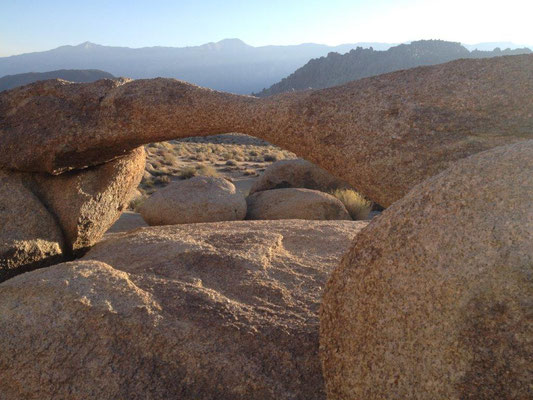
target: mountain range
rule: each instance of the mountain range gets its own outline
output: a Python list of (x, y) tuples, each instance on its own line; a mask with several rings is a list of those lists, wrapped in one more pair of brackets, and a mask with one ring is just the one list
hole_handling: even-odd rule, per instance
[[(311, 87), (322, 87), (390, 70), (446, 61), (459, 57), (468, 56), (468, 50), (457, 43), (454, 49), (446, 49), (447, 45), (433, 46), (435, 55), (426, 60), (403, 54), (421, 46), (414, 45), (398, 45), (390, 43), (377, 43), (363, 42), (333, 46), (310, 43), (284, 46), (251, 46), (238, 39), (226, 39), (218, 42), (188, 47), (152, 47), (136, 48), (105, 46), (87, 42), (75, 46), (67, 45), (50, 50), (0, 58), (0, 76), (17, 74), (40, 73), (65, 69), (94, 70), (106, 71), (115, 76), (123, 76), (137, 79), (142, 78), (167, 77), (184, 80), (204, 87), (241, 94), (249, 94), (267, 88), (291, 74), (289, 81), (277, 86), (281, 91)], [(470, 49), (516, 48), (512, 43), (480, 43), (466, 46)], [(20, 76), (22, 84), (30, 82), (25, 79), (45, 79), (46, 76)], [(278, 92), (276, 88), (261, 94)], [(11, 77), (5, 80), (12, 81), (20, 78)], [(301, 80), (302, 72), (309, 77)], [(404, 60), (394, 63), (390, 59)], [(436, 54), (443, 51), (444, 55)]]
[(7, 75), (1, 78), (0, 79), (0, 91), (7, 90), (20, 86), (26, 85), (33, 82), (50, 79), (62, 79), (73, 82), (93, 82), (100, 79), (110, 78), (115, 78), (112, 74), (99, 70), (59, 70), (40, 73), (35, 73), (35, 72), (12, 75)]
[(418, 66), (439, 64), (461, 58), (482, 58), (498, 56), (531, 53), (531, 50), (527, 48), (502, 50), (498, 48), (491, 51), (475, 50), (470, 51), (464, 46), (459, 43), (439, 40), (423, 40), (391, 47), (383, 51), (358, 47), (343, 55), (336, 52), (331, 52), (325, 57), (313, 59), (286, 78), (254, 95), (264, 97), (288, 91), (324, 88), (338, 85), (354, 80)]
[(106, 71), (116, 76), (123, 76), (137, 79), (142, 78), (165, 77), (175, 78), (213, 89), (241, 94), (249, 94), (267, 87), (293, 72), (311, 59), (325, 55), (332, 51), (344, 53), (358, 46), (386, 49), (392, 45), (384, 43), (360, 43), (331, 46), (310, 43), (298, 45), (253, 47), (238, 39), (227, 39), (214, 43), (209, 43), (199, 46), (178, 48), (174, 47), (154, 47), (136, 48), (104, 46), (88, 42), (75, 46), (63, 46), (47, 51), (30, 53), (7, 57), (0, 57), (0, 76), (30, 72), (42, 72), (61, 69), (97, 69)]

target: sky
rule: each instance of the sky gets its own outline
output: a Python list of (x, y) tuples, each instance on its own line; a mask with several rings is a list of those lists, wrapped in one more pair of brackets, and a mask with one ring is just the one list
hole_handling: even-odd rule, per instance
[(366, 42), (398, 43), (424, 39), (440, 39), (472, 44), (483, 42), (511, 42), (522, 45), (533, 45), (533, 0), (508, 0), (502, 1), (482, 0), (374, 0), (370, 1), (348, 0), (174, 0), (68, 0), (0, 0), (0, 56), (47, 50), (68, 44), (75, 45), (87, 41), (104, 45), (135, 47), (156, 46), (193, 46), (229, 38), (238, 38), (253, 46), (297, 44), (313, 42), (334, 45), (345, 43)]

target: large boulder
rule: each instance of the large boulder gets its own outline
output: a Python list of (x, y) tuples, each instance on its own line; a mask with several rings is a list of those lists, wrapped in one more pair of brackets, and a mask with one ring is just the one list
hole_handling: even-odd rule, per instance
[(139, 208), (139, 212), (149, 225), (164, 225), (241, 220), (246, 216), (246, 201), (243, 195), (237, 191), (234, 185), (224, 178), (198, 176), (190, 179), (174, 182), (152, 194)]
[(0, 391), (3, 400), (20, 399), (215, 399), (326, 399), (318, 353), (318, 312), (322, 287), (357, 233), (367, 222), (327, 221), (238, 221), (231, 222), (143, 228), (126, 234), (117, 234), (95, 246), (83, 259), (50, 267), (16, 277), (0, 284)]
[(293, 188), (286, 189), (276, 189), (258, 192), (247, 197), (247, 211), (246, 218), (252, 220), (306, 219), (307, 220), (352, 220), (343, 203), (332, 195), (314, 190)]
[(533, 270), (533, 140), (494, 149), (468, 158), (414, 188), (408, 195), (388, 209), (357, 236), (353, 246), (327, 284), (321, 311), (321, 354), (329, 399), (532, 399), (533, 321), (532, 316)]
[(0, 170), (0, 282), (16, 274), (32, 269), (57, 263), (63, 260), (62, 252), (64, 245), (64, 239), (60, 228), (54, 216), (25, 184), (27, 180), (25, 173), (13, 173)]
[(128, 206), (133, 190), (139, 185), (144, 171), (145, 163), (145, 152), (143, 147), (139, 147), (127, 155), (96, 167), (67, 172), (57, 176), (46, 174), (35, 174), (34, 178), (37, 184), (37, 191), (42, 201), (56, 216), (65, 236), (69, 249), (76, 253), (82, 251), (97, 242)]
[(349, 185), (335, 177), (322, 168), (308, 161), (301, 159), (295, 159), (291, 160), (281, 160), (270, 165), (253, 184), (250, 190), (250, 194), (261, 191), (284, 188), (303, 188), (327, 192), (340, 188), (344, 189), (349, 187)]
[(445, 169), (456, 161), (478, 152), (529, 138), (533, 136), (533, 54), (485, 59), (463, 59), (444, 64), (411, 69), (359, 80), (332, 88), (285, 94), (263, 99), (218, 92), (170, 79), (101, 81), (87, 84), (77, 84), (60, 81), (42, 82), (0, 93), (0, 168), (55, 173), (108, 161), (142, 144), (190, 136), (229, 132), (242, 132), (262, 138), (318, 165), (355, 187), (368, 198), (385, 207), (404, 196), (413, 186)]
[(127, 206), (132, 189), (138, 186), (143, 172), (145, 156), (143, 148), (138, 148), (126, 156), (96, 167), (73, 171), (57, 176), (41, 173), (20, 173), (12, 171), (0, 171), (0, 282), (14, 275), (33, 269), (50, 265), (70, 259), (80, 254), (99, 240)]

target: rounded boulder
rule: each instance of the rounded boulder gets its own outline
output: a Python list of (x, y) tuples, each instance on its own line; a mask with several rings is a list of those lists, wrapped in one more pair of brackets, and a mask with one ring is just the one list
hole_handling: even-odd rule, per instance
[(357, 236), (353, 246), (329, 280), (324, 294), (321, 312), (321, 355), (329, 399), (523, 399), (532, 397), (533, 371), (530, 366), (533, 355), (532, 329), (533, 255), (533, 140), (487, 151), (458, 162), (443, 172), (417, 186), (407, 195), (388, 209)]
[(305, 219), (308, 220), (352, 220), (343, 203), (332, 195), (318, 191), (306, 189), (290, 188), (285, 189), (277, 189), (258, 192), (251, 195), (247, 198), (248, 209), (246, 218), (253, 220)]
[(224, 221), (243, 220), (246, 214), (246, 201), (243, 195), (238, 192), (233, 184), (225, 179), (221, 178), (199, 176), (186, 180), (173, 182), (150, 196), (139, 208), (139, 212), (149, 225), (167, 225)]

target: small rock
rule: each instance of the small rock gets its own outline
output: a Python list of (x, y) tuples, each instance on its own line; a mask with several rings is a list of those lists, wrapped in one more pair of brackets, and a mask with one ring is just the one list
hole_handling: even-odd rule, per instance
[(125, 232), (142, 227), (147, 227), (147, 224), (140, 214), (130, 211), (126, 211), (121, 214), (119, 218), (109, 229), (106, 233), (112, 233)]

